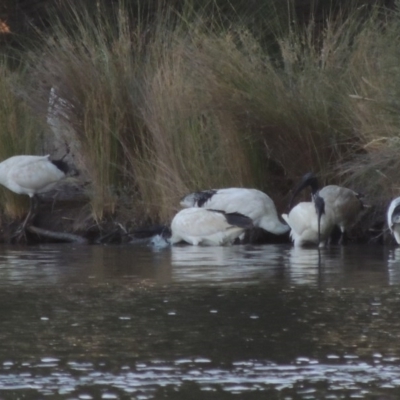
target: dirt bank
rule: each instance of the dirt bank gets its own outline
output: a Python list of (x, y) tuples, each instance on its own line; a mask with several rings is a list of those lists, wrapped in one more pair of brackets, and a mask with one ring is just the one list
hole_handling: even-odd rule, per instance
[[(109, 215), (99, 222), (93, 217), (89, 198), (85, 193), (84, 188), (78, 186), (64, 185), (60, 189), (42, 196), (39, 210), (32, 222), (33, 228), (28, 228), (25, 237), (16, 239), (14, 235), (21, 221), (11, 220), (3, 218), (0, 233), (0, 242), (7, 243), (21, 243), (36, 244), (46, 242), (73, 242), (85, 244), (111, 244), (128, 243), (135, 240), (135, 230), (148, 227), (151, 223), (135, 215), (134, 210), (129, 209), (128, 205), (118, 207), (113, 215)], [(392, 237), (388, 234), (385, 224), (385, 214), (386, 210), (384, 207), (372, 206), (364, 211), (358, 223), (353, 227), (348, 236), (348, 244), (355, 243), (368, 243), (380, 245), (393, 242)], [(255, 229), (246, 235), (245, 242), (255, 244), (280, 243), (290, 243), (289, 234), (278, 236), (271, 234), (260, 229)], [(337, 228), (332, 235), (332, 243), (337, 243), (341, 233)]]

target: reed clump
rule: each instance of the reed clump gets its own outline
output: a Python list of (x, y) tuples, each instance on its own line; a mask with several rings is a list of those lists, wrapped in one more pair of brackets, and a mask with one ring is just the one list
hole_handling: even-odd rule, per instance
[(349, 90), (351, 117), (350, 123), (353, 129), (359, 149), (349, 161), (339, 164), (340, 169), (345, 175), (350, 185), (356, 183), (365, 190), (376, 203), (386, 207), (388, 199), (400, 195), (399, 177), (398, 173), (400, 166), (398, 154), (400, 142), (400, 122), (398, 108), (400, 97), (400, 87), (399, 70), (400, 56), (396, 48), (396, 41), (400, 33), (399, 21), (400, 17), (400, 10), (398, 6), (394, 11), (369, 22), (361, 34), (354, 39), (353, 50), (349, 58), (349, 68), (353, 73)]
[[(32, 111), (21, 92), (17, 90), (26, 80), (25, 72), (22, 68), (12, 71), (11, 70), (6, 60), (2, 59), (0, 65), (0, 162), (14, 155), (31, 154), (35, 154), (39, 149), (40, 143), (43, 133), (43, 126), (40, 119)], [(14, 219), (21, 218), (28, 207), (29, 202), (27, 197), (17, 195), (0, 185), (0, 193), (1, 215)]]
[(121, 3), (111, 12), (90, 13), (84, 8), (71, 6), (68, 16), (61, 19), (54, 13), (50, 28), (23, 57), (32, 80), (25, 82), (24, 92), (37, 115), (46, 121), (50, 91), (55, 92), (62, 110), (57, 115), (64, 127), (58, 130), (61, 141), (68, 142), (74, 153), (76, 162), (90, 183), (88, 191), (94, 218), (99, 221), (125, 207), (131, 219), (167, 222), (178, 208), (180, 197), (189, 191), (230, 186), (256, 187), (269, 193), (283, 211), (292, 184), (304, 173), (311, 170), (319, 174), (323, 182), (351, 184), (355, 189), (361, 188), (374, 200), (382, 202), (400, 191), (397, 175), (400, 120), (397, 115), (400, 81), (397, 77), (399, 58), (395, 39), (399, 34), (399, 11), (373, 8), (368, 11), (353, 7), (318, 20), (311, 16), (306, 22), (297, 20), (290, 6), (281, 18), (271, 14), (270, 23), (267, 14), (261, 25), (251, 26), (249, 15), (242, 19), (237, 14), (228, 25), (229, 14), (222, 16), (219, 8), (211, 15), (193, 7), (190, 1), (178, 11), (163, 7), (146, 20)]

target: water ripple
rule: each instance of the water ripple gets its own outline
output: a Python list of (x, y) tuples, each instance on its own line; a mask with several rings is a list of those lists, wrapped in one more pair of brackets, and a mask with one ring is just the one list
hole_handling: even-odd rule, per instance
[[(313, 359), (299, 358), (292, 365), (279, 365), (270, 362), (250, 361), (236, 362), (229, 368), (206, 367), (212, 360), (199, 358), (194, 360), (185, 359), (168, 362), (159, 361), (143, 363), (138, 363), (129, 369), (123, 368), (117, 373), (95, 371), (93, 363), (68, 363), (71, 370), (52, 372), (46, 375), (36, 370), (38, 364), (32, 366), (32, 373), (11, 373), (4, 371), (0, 374), (0, 390), (15, 391), (25, 389), (32, 389), (42, 394), (65, 394), (74, 393), (84, 400), (91, 398), (85, 387), (99, 386), (105, 390), (101, 398), (108, 399), (118, 398), (118, 394), (113, 392), (113, 388), (129, 394), (141, 394), (143, 399), (151, 398), (157, 388), (169, 385), (179, 387), (185, 382), (193, 382), (199, 385), (202, 390), (210, 390), (217, 386), (230, 393), (237, 393), (274, 388), (279, 391), (297, 387), (296, 392), (300, 395), (308, 395), (314, 393), (316, 384), (325, 383), (327, 392), (350, 391), (354, 394), (360, 394), (372, 385), (378, 388), (395, 388), (400, 386), (400, 365), (369, 365), (364, 362), (350, 362), (343, 364), (329, 364), (313, 363)], [(81, 372), (78, 377), (72, 370)]]

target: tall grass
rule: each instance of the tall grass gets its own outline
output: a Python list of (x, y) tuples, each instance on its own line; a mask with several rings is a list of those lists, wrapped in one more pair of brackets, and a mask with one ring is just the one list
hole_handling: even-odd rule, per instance
[(351, 100), (349, 105), (352, 115), (351, 125), (359, 143), (359, 151), (352, 159), (340, 166), (347, 176), (350, 183), (356, 183), (366, 189), (370, 197), (378, 203), (386, 203), (389, 198), (400, 194), (399, 177), (400, 160), (398, 156), (400, 137), (399, 133), (400, 121), (398, 109), (400, 97), (400, 81), (399, 76), (400, 54), (396, 45), (400, 32), (400, 10), (398, 6), (393, 12), (372, 20), (354, 42), (354, 48), (349, 59), (349, 67), (353, 73), (349, 90), (349, 96)]
[(178, 207), (180, 196), (190, 191), (222, 186), (251, 186), (267, 191), (282, 210), (292, 185), (302, 174), (310, 170), (317, 172), (324, 182), (346, 182), (363, 189), (374, 198), (397, 194), (399, 190), (396, 174), (399, 120), (397, 115), (399, 58), (395, 39), (399, 36), (398, 13), (373, 9), (367, 14), (357, 6), (317, 21), (312, 18), (304, 24), (291, 17), (292, 8), (285, 8), (282, 19), (273, 14), (254, 29), (249, 23), (249, 15), (242, 19), (237, 14), (229, 25), (216, 6), (214, 15), (208, 15), (188, 1), (179, 13), (167, 8), (161, 9), (147, 22), (121, 3), (110, 13), (90, 13), (83, 7), (69, 9), (69, 14), (61, 20), (55, 13), (51, 22), (51, 29), (29, 53), (28, 62), (33, 79), (27, 89), (39, 114), (46, 115), (50, 87), (69, 105), (64, 111), (69, 129), (65, 129), (63, 139), (72, 144), (78, 164), (90, 181), (89, 193), (94, 218), (99, 221), (121, 208), (129, 209), (130, 218), (168, 221)]
[(97, 14), (94, 18), (88, 11), (71, 8), (67, 24), (59, 19), (53, 20), (53, 35), (49, 38), (43, 38), (44, 44), (31, 55), (30, 63), (34, 66), (35, 78), (47, 84), (35, 89), (32, 94), (35, 101), (41, 98), (42, 112), (46, 112), (50, 86), (54, 88), (62, 103), (67, 104), (63, 111), (64, 122), (68, 127), (64, 132), (64, 140), (72, 144), (78, 165), (91, 182), (89, 192), (94, 218), (99, 221), (107, 214), (115, 212), (118, 191), (123, 187), (126, 170), (122, 145), (123, 137), (134, 133), (136, 124), (134, 115), (137, 105), (132, 104), (131, 91), (135, 92), (134, 86), (136, 77), (135, 52), (130, 31), (121, 11), (115, 25), (104, 15)]
[[(211, 32), (200, 19), (196, 23), (198, 32), (191, 32), (192, 26), (167, 13), (159, 16), (153, 32), (148, 32), (148, 26), (139, 24), (134, 30), (126, 16), (128, 11), (120, 8), (113, 25), (102, 14), (94, 18), (83, 11), (72, 10), (67, 26), (57, 19), (54, 25), (54, 34), (37, 53), (32, 56), (31, 63), (35, 65), (35, 78), (48, 83), (42, 96), (45, 111), (49, 85), (70, 105), (68, 119), (73, 128), (78, 156), (92, 183), (90, 192), (94, 214), (98, 220), (115, 209), (119, 192), (130, 195), (134, 206), (157, 219), (168, 219), (175, 210), (179, 197), (187, 191), (212, 186), (256, 184), (251, 174), (248, 140), (242, 133), (232, 113), (237, 106), (231, 102), (231, 91), (220, 84), (207, 55), (200, 50), (201, 46), (215, 47), (218, 52), (225, 42)], [(39, 97), (35, 91), (35, 102)], [(216, 36), (210, 41), (209, 35)]]
[[(43, 139), (43, 126), (39, 118), (35, 116), (23, 97), (18, 91), (17, 88), (22, 86), (26, 80), (25, 71), (20, 69), (16, 71), (12, 72), (5, 60), (0, 60), (0, 162), (5, 159), (14, 155), (33, 154), (41, 150), (40, 139)], [(0, 193), (1, 215), (5, 215), (13, 219), (22, 217), (28, 205), (28, 197), (17, 195), (1, 186)]]

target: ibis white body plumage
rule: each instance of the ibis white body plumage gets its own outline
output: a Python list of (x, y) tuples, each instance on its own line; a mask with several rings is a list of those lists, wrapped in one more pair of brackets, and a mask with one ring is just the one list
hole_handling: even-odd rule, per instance
[(44, 156), (24, 155), (17, 155), (9, 158), (0, 163), (0, 184), (4, 186), (13, 192), (19, 194), (24, 194), (30, 196), (30, 210), (22, 225), (22, 231), (30, 218), (37, 203), (36, 195), (48, 191), (53, 188), (58, 181), (65, 177), (65, 172), (60, 167), (67, 164), (61, 161), (56, 161), (52, 162), (49, 158), (49, 155)]
[(325, 210), (320, 219), (320, 235), (318, 232), (318, 216), (314, 202), (301, 202), (294, 207), (288, 214), (283, 214), (282, 217), (290, 227), (291, 229), (290, 235), (296, 247), (312, 244), (317, 244), (321, 247), (324, 247), (327, 239), (330, 235), (335, 225), (332, 212), (326, 204), (325, 206)]
[(240, 188), (225, 188), (223, 189), (215, 189), (192, 193), (184, 197), (181, 201), (182, 207), (200, 207), (208, 209), (219, 210), (229, 213), (239, 213), (250, 218), (255, 226), (277, 235), (283, 234), (289, 231), (289, 227), (279, 220), (277, 211), (273, 200), (263, 192), (256, 189)]
[(310, 173), (303, 176), (302, 180), (298, 186), (294, 191), (291, 202), (291, 205), (296, 195), (307, 186), (311, 186), (312, 195), (312, 199), (314, 199), (317, 193), (324, 201), (326, 208), (330, 210), (331, 217), (334, 225), (340, 227), (341, 234), (340, 243), (342, 243), (346, 232), (356, 223), (364, 206), (361, 200), (361, 195), (353, 190), (343, 187), (335, 185), (328, 185), (319, 190), (318, 181), (314, 174)]
[(340, 228), (342, 235), (352, 227), (357, 221), (359, 219), (360, 213), (363, 208), (363, 204), (358, 193), (350, 189), (335, 185), (329, 185), (324, 187), (319, 191), (319, 195), (324, 199), (325, 203), (330, 209), (333, 215), (332, 217), (336, 225)]
[(214, 246), (229, 245), (247, 229), (252, 227), (252, 223), (251, 219), (236, 213), (227, 213), (219, 211), (192, 207), (181, 210), (176, 214), (171, 223), (171, 234), (170, 243), (175, 244), (183, 241), (193, 245), (209, 245)]
[(400, 245), (400, 197), (397, 197), (391, 201), (390, 205), (387, 212), (387, 220), (388, 226), (398, 245), (399, 243)]
[(0, 184), (6, 187), (10, 190), (18, 194), (25, 194), (32, 197), (36, 194), (45, 192), (49, 190), (61, 179), (65, 177), (65, 173), (49, 160), (49, 155), (43, 156), (21, 155), (11, 157), (0, 163)]

